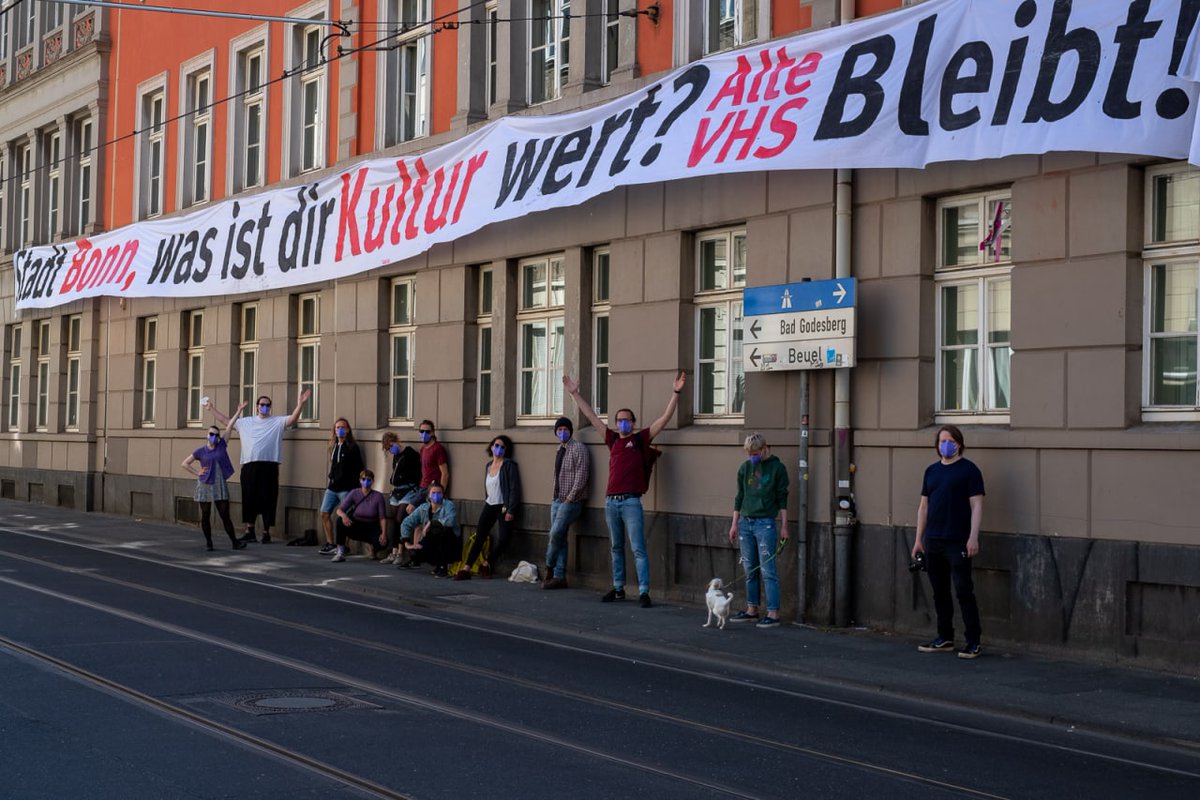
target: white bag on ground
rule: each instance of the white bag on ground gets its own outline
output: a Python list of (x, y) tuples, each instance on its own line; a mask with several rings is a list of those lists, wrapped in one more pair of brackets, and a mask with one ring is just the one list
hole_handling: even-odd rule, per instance
[(511, 574), (509, 578), (509, 582), (515, 582), (534, 583), (538, 582), (538, 568), (533, 564), (526, 561), (521, 561)]

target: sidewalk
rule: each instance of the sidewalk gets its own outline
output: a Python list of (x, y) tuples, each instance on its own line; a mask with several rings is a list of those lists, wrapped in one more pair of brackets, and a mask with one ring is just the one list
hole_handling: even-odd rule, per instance
[(543, 591), (538, 584), (516, 584), (503, 579), (456, 581), (434, 578), (426, 570), (399, 570), (355, 556), (339, 564), (317, 554), (317, 548), (251, 544), (245, 551), (231, 551), (220, 533), (214, 553), (207, 553), (197, 528), (0, 500), (0, 528), (38, 528), (59, 538), (116, 549), (143, 551), (162, 561), (188, 563), (293, 585), (318, 583), (362, 599), (450, 610), (507, 629), (518, 627), (542, 632), (548, 637), (582, 636), (596, 642), (612, 641), (699, 661), (717, 673), (733, 661), (801, 679), (946, 704), (1193, 749), (1200, 748), (1200, 680), (1148, 671), (1058, 660), (986, 649), (982, 658), (967, 662), (948, 654), (918, 654), (915, 641), (864, 631), (823, 631), (800, 625), (784, 625), (768, 631), (730, 623), (724, 631), (704, 627), (705, 609), (667, 602), (642, 610), (634, 600), (602, 605), (594, 590)]

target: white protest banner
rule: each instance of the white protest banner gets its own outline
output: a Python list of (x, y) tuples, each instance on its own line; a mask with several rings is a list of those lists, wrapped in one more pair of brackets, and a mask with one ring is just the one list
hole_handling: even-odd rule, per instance
[(930, 0), (910, 8), (834, 28), (716, 55), (688, 65), (618, 100), (579, 112), (546, 117), (506, 117), (446, 146), (412, 157), (366, 161), (311, 183), (229, 200), (190, 214), (133, 224), (93, 238), (18, 251), (14, 258), (17, 308), (48, 307), (91, 296), (209, 296), (254, 292), (331, 280), (401, 261), (495, 223), (551, 208), (574, 205), (621, 186), (737, 171), (924, 166), (937, 161), (974, 160), (1057, 151), (1092, 151), (1151, 155), (1200, 162), (1196, 109), (1200, 62), (1196, 33), (1200, 0), (1009, 0)]

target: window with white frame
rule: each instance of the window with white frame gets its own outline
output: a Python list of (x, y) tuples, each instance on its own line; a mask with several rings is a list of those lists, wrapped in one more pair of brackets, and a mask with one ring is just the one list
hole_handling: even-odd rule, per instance
[(59, 2), (41, 3), (44, 10), (45, 20), (45, 30), (48, 32), (56, 30), (62, 26), (65, 18), (65, 5)]
[(83, 118), (75, 121), (74, 145), (76, 149), (76, 161), (78, 169), (78, 182), (75, 195), (73, 229), (75, 233), (84, 234), (91, 221), (92, 206), (93, 150), (93, 127), (91, 118)]
[(239, 95), (230, 117), (233, 128), (233, 161), (232, 165), (233, 188), (235, 192), (262, 185), (265, 181), (265, 138), (264, 134), (266, 98), (264, 83), (265, 69), (265, 50), (260, 42), (238, 52), (235, 57), (234, 92)]
[(935, 284), (937, 295), (937, 410), (940, 415), (1006, 415), (1011, 401), (1010, 369), (1011, 353), (1011, 280), (1012, 204), (1009, 190), (946, 198), (937, 203), (938, 251)]
[(9, 243), (7, 237), (11, 227), (6, 221), (5, 213), (9, 206), (5, 203), (8, 195), (7, 188), (7, 179), (4, 147), (0, 146), (0, 250), (7, 248)]
[(592, 325), (593, 337), (592, 358), (593, 364), (592, 405), (597, 414), (605, 416), (608, 410), (609, 380), (609, 324), (611, 304), (609, 291), (610, 269), (610, 252), (606, 249), (593, 251), (592, 264)]
[(141, 100), (140, 149), (140, 170), (139, 215), (143, 218), (162, 215), (164, 208), (165, 138), (165, 115), (166, 103), (165, 90), (160, 88), (146, 93)]
[(48, 429), (49, 417), (49, 391), (51, 351), (50, 342), (51, 325), (49, 320), (36, 321), (34, 326), (36, 343), (36, 347), (35, 428), (40, 431)]
[(326, 30), (317, 24), (303, 25), (293, 25), (292, 46), (292, 67), (295, 76), (292, 87), (292, 124), (289, 156), (293, 174), (320, 169), (325, 165), (325, 137), (327, 102), (327, 69), (322, 50)]
[(65, 336), (67, 344), (67, 375), (65, 419), (65, 427), (69, 430), (78, 430), (80, 425), (80, 398), (82, 355), (82, 315), (75, 314), (67, 317)]
[(485, 39), (487, 46), (487, 73), (485, 107), (489, 107), (497, 102), (498, 79), (498, 52), (499, 40), (498, 36), (499, 20), (498, 6), (494, 3), (487, 6), (485, 12), (487, 23), (487, 34)]
[(186, 120), (183, 129), (182, 183), (184, 207), (205, 202), (210, 199), (211, 171), (212, 81), (210, 68), (205, 67), (186, 76), (184, 90), (184, 112)]
[(619, 56), (620, 0), (605, 0), (604, 45), (604, 53), (602, 81), (606, 84), (610, 82), (619, 62)]
[(140, 401), (138, 405), (139, 421), (142, 426), (153, 426), (155, 422), (156, 408), (157, 362), (157, 317), (146, 317), (139, 320), (140, 358), (139, 386), (140, 392)]
[(563, 413), (563, 386), (565, 275), (564, 259), (562, 254), (519, 262), (520, 301), (518, 313), (519, 342), (519, 370), (520, 374), (518, 403), (519, 417), (552, 417)]
[(568, 79), (569, 57), (569, 32), (571, 0), (530, 0), (530, 21), (529, 104), (535, 104), (557, 99)]
[(0, 14), (0, 61), (7, 61), (9, 50), (9, 14)]
[[(40, 4), (29, 0), (16, 9), (16, 16), (14, 24), (15, 38), (15, 49), (18, 50), (30, 44), (36, 40), (36, 10)], [(14, 9), (10, 4), (5, 10)]]
[(22, 387), (22, 362), (21, 357), (23, 328), (19, 322), (8, 326), (8, 387), (7, 428), (11, 431), (19, 430)]
[(189, 424), (199, 424), (203, 410), (199, 401), (203, 394), (203, 378), (204, 356), (203, 333), (203, 311), (193, 310), (183, 313), (183, 337), (186, 350), (186, 419)]
[(415, 282), (411, 277), (392, 280), (390, 287), (389, 335), (391, 361), (390, 376), (389, 419), (393, 421), (412, 420), (413, 371), (413, 351), (416, 329), (415, 302)]
[(728, 229), (703, 233), (696, 237), (696, 291), (694, 297), (696, 320), (697, 383), (695, 412), (698, 419), (732, 417), (744, 414), (745, 382), (743, 363), (742, 319), (743, 313), (742, 293), (746, 283), (747, 251), (745, 229)]
[(380, 83), (383, 118), (381, 145), (385, 147), (428, 135), (430, 103), (430, 45), (432, 33), (430, 22), (430, 0), (384, 0), (385, 19), (393, 38), (380, 61), (383, 77)]
[(247, 404), (243, 412), (244, 417), (254, 414), (254, 406), (258, 397), (257, 378), (257, 366), (259, 350), (259, 340), (257, 334), (258, 323), (257, 318), (258, 305), (253, 303), (238, 305), (238, 317), (240, 324), (238, 337), (239, 377), (239, 399)]
[(44, 152), (45, 161), (47, 197), (46, 201), (47, 223), (46, 237), (48, 241), (55, 241), (58, 237), (60, 226), (60, 206), (62, 194), (62, 180), (63, 176), (61, 159), (62, 155), (62, 137), (60, 131), (54, 131), (46, 135)]
[(32, 183), (33, 179), (32, 162), (32, 147), (28, 144), (23, 144), (17, 148), (16, 162), (19, 173), (19, 189), (15, 245), (19, 248), (32, 244)]
[(493, 269), (483, 268), (479, 270), (478, 280), (479, 292), (477, 309), (478, 347), (477, 401), (476, 416), (480, 419), (490, 418), (492, 399), (492, 383), (493, 361), (492, 357), (493, 339), (492, 317), (493, 311)]
[(300, 393), (310, 389), (311, 395), (301, 409), (300, 421), (313, 421), (318, 419), (319, 409), (320, 295), (316, 293), (300, 295), (297, 299), (297, 338), (298, 388)]
[(1198, 349), (1198, 293), (1200, 289), (1200, 170), (1187, 164), (1170, 164), (1148, 170), (1146, 177), (1146, 220), (1144, 260), (1146, 309), (1144, 314), (1143, 405), (1153, 420), (1155, 411), (1168, 412), (1175, 418), (1180, 411), (1200, 412), (1197, 379)]
[(705, 0), (705, 53), (714, 53), (739, 47), (757, 38), (757, 0)]

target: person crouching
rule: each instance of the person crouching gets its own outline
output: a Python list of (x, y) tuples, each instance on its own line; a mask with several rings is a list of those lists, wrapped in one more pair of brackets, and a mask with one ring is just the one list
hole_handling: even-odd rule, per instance
[(336, 510), (337, 518), (335, 533), (336, 551), (331, 560), (335, 562), (344, 562), (347, 551), (347, 539), (369, 543), (373, 554), (377, 546), (385, 545), (387, 538), (387, 517), (388, 509), (385, 497), (379, 492), (372, 489), (375, 475), (371, 469), (363, 469), (359, 475), (360, 488), (347, 494)]

